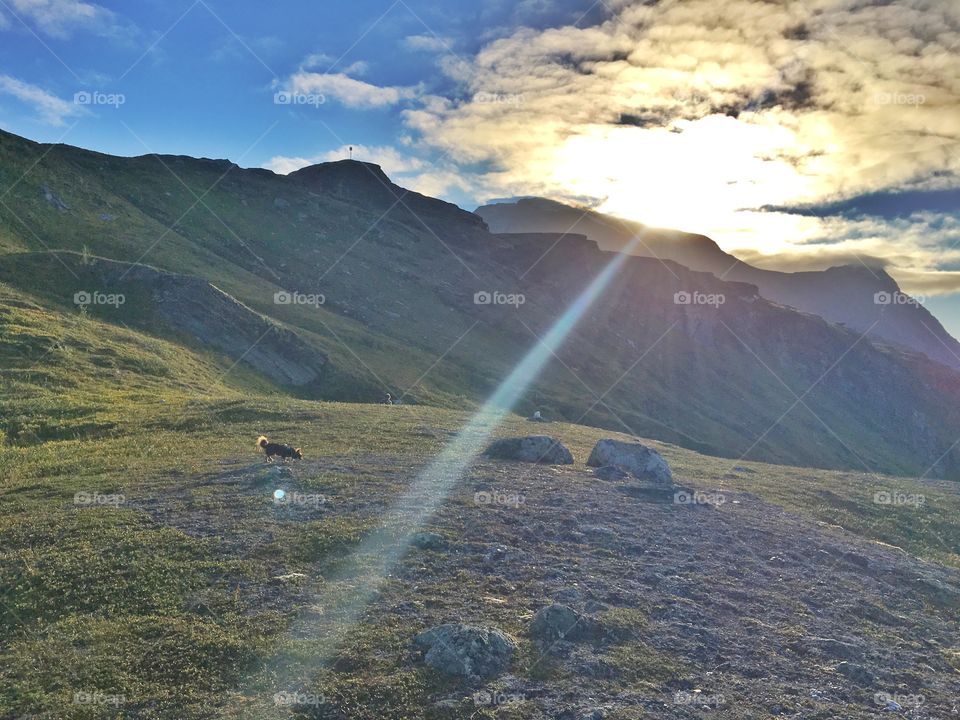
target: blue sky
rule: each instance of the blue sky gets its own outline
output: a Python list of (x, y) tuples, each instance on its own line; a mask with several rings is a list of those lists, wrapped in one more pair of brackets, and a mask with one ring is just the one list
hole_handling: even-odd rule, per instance
[(666, 0), (652, 5), (634, 0), (495, 0), (475, 4), (414, 0), (357, 0), (351, 3), (190, 1), (0, 0), (0, 127), (35, 140), (61, 142), (124, 156), (156, 152), (220, 158), (282, 172), (346, 155), (345, 145), (357, 147), (355, 157), (379, 163), (397, 183), (471, 207), (492, 198), (531, 194), (590, 204), (598, 209), (647, 223), (706, 233), (747, 261), (779, 269), (815, 269), (843, 263), (883, 264), (906, 290), (922, 298), (956, 334), (960, 333), (960, 212), (956, 204), (960, 167), (960, 5), (952, 0), (912, 0), (899, 3), (772, 3), (761, 0)]
[[(377, 146), (392, 143), (397, 125), (396, 108), (386, 107), (377, 112), (354, 112), (333, 101), (318, 107), (290, 108), (274, 104), (275, 86), (314, 54), (316, 64), (332, 72), (360, 69), (376, 77), (378, 84), (415, 84), (428, 74), (431, 57), (403, 48), (404, 37), (429, 31), (405, 6), (365, 0), (349, 3), (349, 12), (333, 9), (331, 5), (297, 1), (278, 3), (226, 3), (207, 0), (196, 2), (103, 3), (116, 14), (60, 27), (47, 27), (30, 19), (29, 13), (6, 12), (8, 28), (0, 46), (0, 62), (10, 75), (66, 100), (83, 91), (124, 95), (124, 105), (87, 106), (88, 114), (65, 115), (57, 126), (27, 103), (18, 103), (6, 96), (0, 110), (3, 127), (37, 140), (66, 142), (118, 154), (140, 154), (151, 151), (230, 158), (255, 167), (278, 155), (300, 155), (338, 148), (343, 141)], [(439, 23), (434, 3), (409, 3), (429, 23)]]

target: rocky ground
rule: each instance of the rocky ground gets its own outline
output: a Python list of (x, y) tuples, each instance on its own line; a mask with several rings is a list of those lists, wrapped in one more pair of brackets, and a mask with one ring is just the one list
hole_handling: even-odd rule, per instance
[[(218, 538), (225, 558), (268, 552), (276, 557), (271, 579), (237, 582), (236, 592), (251, 614), (271, 609), (291, 616), (283, 670), (240, 690), (232, 702), (256, 715), (332, 718), (374, 717), (651, 718), (733, 717), (866, 718), (895, 714), (912, 718), (947, 718), (960, 714), (960, 677), (956, 668), (960, 573), (735, 490), (735, 479), (756, 471), (742, 466), (711, 484), (692, 482), (698, 493), (665, 503), (638, 492), (635, 479), (603, 481), (581, 463), (556, 467), (481, 458), (457, 484), (423, 528), (390, 529), (382, 546), (394, 546), (415, 530), (421, 533), (386, 579), (378, 583), (369, 561), (352, 556), (361, 536), (396, 518), (391, 505), (416, 476), (421, 464), (402, 456), (355, 455), (269, 467), (226, 457), (208, 473), (178, 482), (174, 493), (143, 487), (127, 499), (158, 522), (197, 537)], [(422, 631), (448, 622), (498, 629), (516, 642), (516, 650), (502, 671), (484, 679), (451, 678), (427, 665), (413, 638)], [(535, 615), (553, 603), (570, 609), (579, 627), (559, 638), (531, 631)], [(291, 649), (342, 633), (346, 639), (330, 662), (318, 668)], [(301, 546), (297, 527), (337, 529), (319, 551)], [(394, 684), (409, 672), (428, 679), (427, 690), (403, 700)], [(273, 692), (301, 693), (279, 707), (256, 709), (273, 681)], [(675, 470), (673, 479), (682, 486), (689, 480)]]

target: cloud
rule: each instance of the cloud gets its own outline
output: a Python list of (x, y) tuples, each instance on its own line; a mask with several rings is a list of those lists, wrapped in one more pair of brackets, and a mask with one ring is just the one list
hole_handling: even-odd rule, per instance
[(442, 37), (430, 34), (431, 35), (413, 35), (405, 37), (403, 41), (403, 46), (412, 51), (433, 53), (446, 52), (450, 52), (454, 44), (454, 40), (450, 38)]
[[(76, 31), (83, 31), (105, 36), (115, 34), (121, 27), (117, 15), (112, 11), (102, 6), (77, 0), (7, 0), (6, 6), (9, 11), (40, 32), (54, 38), (67, 38)], [(0, 22), (0, 29), (11, 24)]]
[[(391, 146), (375, 146), (353, 145), (353, 159), (380, 165), (386, 174), (392, 178), (398, 175), (422, 170), (428, 166), (426, 162), (410, 155), (402, 154)], [(313, 164), (343, 160), (350, 156), (349, 146), (342, 147), (310, 157), (274, 156), (262, 166), (279, 174), (286, 174)]]
[(398, 105), (401, 101), (415, 98), (418, 92), (416, 88), (406, 87), (383, 87), (352, 78), (343, 73), (325, 74), (303, 71), (299, 71), (291, 76), (285, 84), (284, 89), (289, 93), (319, 94), (328, 99), (333, 99), (350, 108), (361, 109), (383, 108)]
[(32, 107), (40, 116), (43, 121), (55, 126), (63, 126), (67, 118), (83, 115), (87, 113), (83, 107), (72, 102), (61, 99), (37, 86), (29, 84), (8, 75), (0, 75), (0, 93), (9, 95)]
[[(325, 53), (319, 52), (309, 54), (300, 64), (300, 71), (315, 70), (320, 70), (323, 72), (328, 73), (336, 67), (339, 63), (338, 58)], [(358, 60), (340, 69), (343, 74), (354, 76), (355, 75), (363, 75), (370, 71), (370, 64), (366, 61)]]
[(656, 3), (608, 2), (617, 14), (538, 27), (515, 27), (465, 57), (442, 56), (436, 62), (459, 92), (444, 98), (424, 95), (400, 111), (412, 148), (444, 152), (463, 167), (476, 198), (539, 195), (561, 200), (590, 198), (599, 210), (653, 224), (707, 233), (725, 247), (765, 258), (775, 253), (816, 263), (878, 256), (895, 271), (928, 274), (956, 259), (951, 244), (959, 242), (952, 214), (915, 215), (906, 196), (895, 217), (822, 217), (754, 210), (812, 205), (842, 207), (845, 199), (912, 189), (960, 188), (960, 5), (944, 0), (906, 0), (896, 3), (776, 3), (763, 0), (666, 0)]

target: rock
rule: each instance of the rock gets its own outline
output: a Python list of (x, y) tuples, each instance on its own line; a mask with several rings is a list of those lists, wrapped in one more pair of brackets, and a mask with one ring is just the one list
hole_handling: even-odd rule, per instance
[(306, 574), (297, 572), (292, 572), (286, 574), (275, 576), (271, 578), (271, 582), (275, 584), (295, 583), (299, 583), (307, 580), (308, 576)]
[(619, 541), (617, 533), (608, 527), (591, 525), (592, 526), (584, 526), (580, 528), (581, 532), (589, 539), (597, 544), (605, 547), (609, 547), (617, 545)]
[(873, 684), (875, 677), (871, 671), (860, 665), (845, 661), (838, 664), (835, 669), (840, 674), (854, 682), (860, 685), (869, 685)]
[(531, 416), (527, 418), (528, 421), (533, 422), (539, 422), (544, 423), (549, 422), (547, 419), (543, 418), (541, 412), (538, 410)]
[(531, 622), (530, 631), (532, 637), (542, 642), (551, 643), (561, 640), (576, 641), (588, 638), (596, 628), (595, 622), (587, 616), (579, 613), (568, 606), (560, 604), (551, 604), (538, 611)]
[(849, 562), (861, 568), (865, 569), (869, 567), (870, 563), (868, 558), (860, 554), (850, 551), (843, 553), (842, 557)]
[(614, 465), (605, 465), (594, 469), (594, 475), (602, 480), (609, 481), (626, 480), (630, 475), (621, 467)]
[(44, 185), (41, 187), (41, 191), (45, 200), (55, 208), (61, 211), (65, 211), (69, 210), (69, 206), (54, 192), (48, 187)]
[(595, 446), (587, 462), (588, 466), (597, 468), (609, 465), (619, 466), (639, 479), (649, 481), (655, 484), (668, 486), (673, 484), (672, 474), (668, 464), (658, 452), (639, 443), (632, 443), (608, 439), (601, 439)]
[(573, 464), (573, 457), (569, 450), (557, 440), (547, 436), (528, 436), (520, 438), (504, 438), (496, 441), (489, 446), (485, 452), (486, 456), (497, 459), (548, 464)]
[(273, 204), (276, 209), (284, 209), (290, 207), (290, 202), (284, 198), (280, 197), (275, 197)]
[(277, 465), (260, 462), (249, 467), (251, 482), (256, 485), (269, 485), (272, 487), (281, 483), (295, 481), (296, 477), (292, 470), (288, 467), (284, 465)]
[(448, 548), (448, 542), (442, 535), (432, 532), (417, 532), (411, 539), (411, 545), (419, 549), (438, 550), (442, 550)]
[(419, 634), (414, 640), (416, 647), (425, 651), (424, 660), (429, 666), (442, 672), (474, 680), (484, 680), (500, 674), (506, 670), (517, 647), (516, 642), (497, 628), (450, 623), (434, 627)]
[(101, 221), (108, 222), (112, 222), (115, 218), (116, 217), (108, 213), (102, 213), (99, 217)]

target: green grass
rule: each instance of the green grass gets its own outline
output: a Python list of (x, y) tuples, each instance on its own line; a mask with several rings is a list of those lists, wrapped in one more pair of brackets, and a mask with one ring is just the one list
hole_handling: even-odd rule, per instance
[[(194, 537), (152, 521), (146, 513), (127, 507), (76, 507), (72, 496), (78, 492), (122, 493), (130, 498), (174, 491), (187, 478), (213, 478), (223, 471), (214, 461), (224, 457), (255, 463), (251, 440), (259, 431), (303, 438), (313, 457), (339, 457), (360, 471), (314, 477), (304, 484), (329, 492), (354, 483), (375, 483), (377, 476), (371, 458), (390, 458), (414, 465), (425, 462), (467, 418), (463, 412), (424, 407), (406, 408), (299, 401), (278, 398), (189, 400), (170, 395), (167, 402), (125, 402), (110, 409), (118, 423), (100, 439), (57, 439), (3, 446), (4, 483), (0, 495), (0, 574), (6, 593), (0, 616), (5, 640), (0, 677), (0, 715), (63, 710), (64, 698), (77, 689), (124, 694), (160, 717), (204, 717), (211, 703), (243, 718), (246, 705), (230, 693), (266, 659), (283, 653), (283, 633), (293, 617), (284, 608), (252, 615), (237, 587), (263, 586), (281, 560), (287, 571), (336, 572), (338, 560), (371, 529), (369, 516), (348, 513), (326, 522), (291, 523), (278, 515), (268, 526), (274, 538), (239, 558), (225, 554), (218, 539)], [(752, 472), (730, 472), (730, 462), (659, 444), (679, 480), (704, 489), (749, 492), (811, 518), (842, 526), (869, 539), (895, 544), (918, 556), (959, 566), (956, 530), (950, 526), (960, 507), (953, 485), (744, 463)], [(413, 717), (436, 689), (422, 671), (374, 661), (369, 665), (324, 672), (312, 687), (359, 717)], [(601, 622), (624, 640), (611, 648), (606, 657), (635, 688), (655, 687), (677, 669), (671, 660), (641, 641), (645, 612), (620, 608), (605, 613)], [(415, 628), (361, 626), (351, 638), (357, 649), (343, 657), (396, 656)], [(555, 424), (548, 431), (563, 440), (582, 463), (596, 439), (609, 433), (589, 427)], [(874, 505), (871, 493), (889, 487), (926, 493), (927, 503), (919, 509)], [(531, 677), (554, 678), (561, 670), (547, 661), (531, 672)], [(519, 418), (511, 418), (501, 432), (517, 435), (530, 427)], [(97, 717), (89, 707), (70, 705), (64, 717)], [(74, 427), (74, 417), (44, 417), (52, 427)], [(523, 717), (521, 705), (508, 711)], [(383, 493), (396, 490), (384, 482)]]

